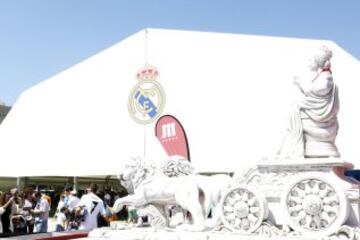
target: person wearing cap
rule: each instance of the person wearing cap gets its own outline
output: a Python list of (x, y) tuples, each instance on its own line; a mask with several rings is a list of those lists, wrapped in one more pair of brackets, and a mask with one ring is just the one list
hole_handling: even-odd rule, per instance
[(99, 213), (102, 217), (106, 217), (106, 212), (103, 201), (94, 193), (97, 191), (97, 185), (95, 184), (90, 184), (86, 189), (87, 193), (82, 196), (78, 205), (75, 210), (75, 214), (78, 215), (82, 215), (83, 219), (83, 221), (81, 221), (79, 229), (82, 230), (91, 230), (98, 227), (98, 218), (97, 220)]

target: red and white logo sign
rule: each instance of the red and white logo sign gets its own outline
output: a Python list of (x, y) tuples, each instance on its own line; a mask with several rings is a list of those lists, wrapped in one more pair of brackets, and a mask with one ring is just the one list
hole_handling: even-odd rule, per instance
[(155, 128), (156, 136), (162, 145), (169, 156), (179, 155), (189, 160), (190, 162), (190, 157), (189, 148), (185, 132), (180, 122), (173, 116), (169, 115), (165, 115), (160, 118), (157, 122)]

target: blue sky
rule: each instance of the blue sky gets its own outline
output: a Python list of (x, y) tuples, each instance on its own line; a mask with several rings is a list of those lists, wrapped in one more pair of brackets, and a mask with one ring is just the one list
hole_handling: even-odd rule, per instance
[(21, 92), (38, 83), (106, 48), (134, 33), (148, 27), (217, 32), (320, 39), (332, 40), (360, 60), (360, 0), (354, 0), (339, 1), (333, 0), (183, 0), (0, 0), (0, 100), (9, 105), (13, 105)]

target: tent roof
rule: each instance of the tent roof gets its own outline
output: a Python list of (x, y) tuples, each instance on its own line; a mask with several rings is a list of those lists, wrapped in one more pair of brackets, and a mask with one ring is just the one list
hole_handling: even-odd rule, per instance
[(290, 104), (297, 92), (292, 83), (293, 77), (299, 73), (316, 47), (327, 44), (333, 51), (333, 75), (340, 89), (341, 111), (339, 115), (340, 128), (337, 143), (344, 160), (353, 162), (360, 168), (360, 150), (355, 139), (360, 133), (359, 95), (360, 62), (332, 41), (300, 39), (186, 31), (149, 29), (141, 31), (88, 59), (23, 92), (0, 127), (1, 160), (8, 166), (0, 175), (7, 176), (54, 176), (115, 175), (119, 173), (123, 162), (131, 156), (143, 156), (159, 162), (166, 160), (166, 154), (155, 137), (154, 123), (144, 126), (133, 121), (128, 112), (127, 105), (129, 93), (136, 83), (135, 74), (147, 61), (158, 68), (160, 73), (159, 81), (166, 93), (166, 103), (163, 114), (172, 114), (180, 120), (186, 131), (193, 163), (198, 172), (225, 172), (240, 171), (258, 159), (274, 152), (280, 141), (287, 122), (287, 114)]

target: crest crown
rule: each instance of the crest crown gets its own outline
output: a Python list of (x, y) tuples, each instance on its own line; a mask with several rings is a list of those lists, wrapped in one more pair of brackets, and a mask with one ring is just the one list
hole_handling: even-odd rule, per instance
[(153, 66), (148, 65), (146, 66), (145, 66), (138, 71), (136, 75), (137, 80), (141, 81), (142, 80), (156, 80), (159, 74), (159, 73), (157, 68)]

